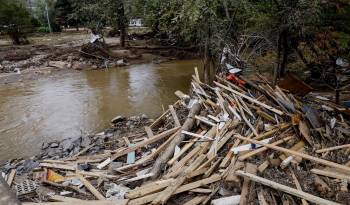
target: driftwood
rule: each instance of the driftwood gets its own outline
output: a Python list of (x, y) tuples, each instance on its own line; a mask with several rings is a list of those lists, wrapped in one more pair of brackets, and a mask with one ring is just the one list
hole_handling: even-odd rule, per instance
[[(153, 178), (157, 178), (159, 176), (161, 168), (163, 167), (172, 156), (174, 152), (175, 146), (179, 145), (181, 141), (185, 138), (185, 135), (180, 132), (179, 132), (172, 141), (163, 153), (157, 158), (151, 171), (154, 175), (153, 174)], [(188, 117), (182, 126), (180, 130), (188, 131), (192, 128), (195, 122), (194, 117), (196, 115), (200, 112), (201, 106), (199, 103), (195, 103), (197, 104), (194, 104), (189, 113)]]

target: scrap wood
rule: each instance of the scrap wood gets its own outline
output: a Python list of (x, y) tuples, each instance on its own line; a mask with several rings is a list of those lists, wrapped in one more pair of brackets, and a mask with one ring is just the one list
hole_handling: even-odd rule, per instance
[(332, 178), (340, 179), (341, 180), (345, 179), (349, 181), (350, 183), (350, 175), (348, 175), (340, 173), (334, 171), (330, 171), (318, 169), (311, 169), (310, 172), (315, 174), (324, 176)]
[(195, 197), (183, 204), (184, 205), (196, 205), (200, 204), (205, 200), (206, 196), (197, 196)]
[(54, 196), (50, 196), (50, 198), (52, 201), (63, 202), (84, 202), (83, 200), (75, 198), (69, 197), (58, 195), (52, 195)]
[(149, 126), (145, 126), (144, 128), (148, 137), (149, 138), (155, 137), (154, 136), (154, 135), (150, 127)]
[[(298, 190), (303, 191), (301, 186), (299, 182), (292, 169), (290, 167), (290, 171), (294, 182)], [(307, 201), (304, 199), (302, 199), (302, 204), (304, 205), (308, 205)]]
[(284, 113), (281, 111), (277, 109), (263, 103), (255, 99), (245, 95), (226, 86), (214, 81), (214, 82), (216, 85), (229, 91), (246, 99), (252, 102), (253, 103), (254, 103), (261, 106), (261, 107), (265, 107), (264, 108), (269, 110), (279, 115), (283, 115)]
[(175, 126), (181, 126), (181, 125), (175, 110), (173, 106), (171, 105), (169, 105), (169, 109), (171, 113), (174, 120)]
[[(267, 150), (269, 149), (266, 147), (261, 147), (257, 149), (256, 149), (245, 154), (240, 156), (239, 157), (238, 159), (242, 161), (243, 161), (249, 158), (258, 154)], [(272, 143), (270, 144), (273, 145), (279, 145), (295, 137), (293, 136), (289, 136), (287, 137), (286, 137)]]
[(176, 127), (171, 129), (170, 129), (159, 134), (153, 137), (138, 143), (131, 147), (123, 149), (124, 150), (120, 151), (113, 155), (112, 156), (106, 163), (106, 160), (103, 164), (103, 166), (99, 166), (100, 170), (101, 169), (106, 166), (111, 162), (120, 157), (129, 153), (130, 152), (135, 151), (140, 148), (148, 145), (166, 137), (176, 132), (180, 127)]
[(327, 148), (316, 150), (316, 153), (321, 153), (325, 152), (332, 151), (345, 148), (349, 148), (350, 146), (350, 144), (343, 144), (345, 145), (341, 145)]
[(237, 173), (236, 174), (240, 176), (249, 178), (249, 179), (262, 184), (266, 186), (268, 186), (277, 190), (282, 191), (287, 193), (298, 197), (317, 204), (324, 205), (339, 205), (341, 204), (337, 203), (318, 197), (302, 191), (283, 185), (267, 179), (239, 170), (235, 172)]
[[(173, 194), (173, 195), (188, 191), (199, 187), (202, 186), (216, 182), (221, 180), (221, 176), (219, 175), (212, 175), (214, 176), (197, 181), (184, 185), (183, 185), (176, 189), (176, 190)], [(159, 194), (160, 193), (155, 193), (153, 194), (147, 195), (143, 197), (135, 199), (129, 201), (128, 205), (137, 205), (148, 204), (154, 200)]]
[(105, 198), (91, 183), (85, 179), (82, 175), (78, 174), (79, 179), (84, 185), (97, 199), (101, 200), (105, 200)]
[(279, 151), (292, 155), (298, 156), (311, 161), (328, 166), (341, 169), (342, 170), (350, 172), (350, 167), (345, 166), (340, 164), (322, 159), (315, 157), (302, 153), (301, 153), (291, 150), (273, 145), (269, 144), (265, 144), (259, 141), (236, 135), (235, 137), (242, 140), (246, 140), (253, 143), (262, 145), (263, 146)]
[(6, 181), (10, 188), (11, 186), (16, 174), (16, 169), (11, 169), (10, 173), (8, 174), (7, 179)]
[(70, 165), (58, 164), (44, 163), (40, 163), (39, 166), (42, 167), (57, 169), (67, 170), (74, 171), (76, 170), (75, 166)]

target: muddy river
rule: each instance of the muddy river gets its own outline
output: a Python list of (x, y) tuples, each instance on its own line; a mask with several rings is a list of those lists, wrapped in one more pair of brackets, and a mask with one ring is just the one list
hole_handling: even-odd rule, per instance
[(135, 65), (123, 68), (77, 72), (62, 73), (43, 79), (23, 83), (0, 86), (0, 161), (11, 158), (17, 157), (30, 156), (38, 153), (43, 142), (77, 136), (83, 133), (93, 133), (101, 131), (108, 126), (111, 119), (118, 115), (130, 116), (144, 113), (150, 117), (157, 117), (162, 111), (162, 104), (165, 108), (176, 100), (175, 91), (180, 90), (187, 93), (194, 66), (198, 66), (200, 62), (196, 60), (187, 60), (185, 61), (176, 61), (160, 64), (147, 64)]

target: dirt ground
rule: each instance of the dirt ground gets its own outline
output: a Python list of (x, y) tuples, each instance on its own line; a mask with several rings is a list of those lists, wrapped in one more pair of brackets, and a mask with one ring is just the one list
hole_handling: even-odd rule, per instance
[(49, 34), (34, 34), (27, 38), (31, 44), (16, 46), (11, 44), (11, 41), (5, 36), (0, 36), (0, 84), (14, 83), (28, 80), (32, 80), (49, 75), (53, 73), (71, 69), (78, 70), (101, 69), (108, 67), (114, 67), (144, 63), (158, 63), (171, 60), (178, 56), (187, 56), (191, 57), (194, 55), (185, 55), (173, 48), (156, 45), (153, 40), (138, 40), (131, 38), (127, 41), (127, 48), (120, 48), (120, 42), (118, 37), (105, 37), (104, 39), (112, 58), (99, 58), (101, 56), (87, 55), (81, 51), (82, 46), (89, 42), (90, 36), (89, 31), (83, 30), (78, 32), (74, 31)]

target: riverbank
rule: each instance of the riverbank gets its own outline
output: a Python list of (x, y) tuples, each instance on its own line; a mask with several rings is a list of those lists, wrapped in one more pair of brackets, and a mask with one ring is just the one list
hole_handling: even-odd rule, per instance
[(129, 118), (118, 116), (111, 120), (111, 127), (98, 134), (42, 144), (42, 153), (27, 160), (18, 159), (10, 160), (1, 169), (7, 177), (8, 182), (14, 188), (25, 180), (32, 184), (31, 189), (16, 193), (22, 202), (71, 201), (75, 203), (143, 205), (144, 204), (192, 204), (205, 203), (219, 204), (226, 202), (233, 204), (264, 201), (268, 204), (278, 204), (277, 202), (300, 204), (305, 201), (321, 204), (346, 204), (350, 196), (347, 186), (349, 167), (349, 128), (350, 124), (348, 110), (329, 101), (327, 97), (311, 93), (295, 94), (278, 86), (274, 87), (262, 76), (257, 76), (255, 81), (248, 82), (249, 86), (226, 80), (226, 74), (219, 75), (212, 86), (201, 82), (199, 76), (195, 74), (191, 83), (192, 87), (189, 96), (176, 91), (177, 100), (154, 121), (144, 116), (136, 116)]
[(102, 58), (97, 55), (86, 53), (82, 51), (82, 46), (89, 42), (90, 36), (85, 30), (80, 32), (53, 34), (46, 34), (29, 38), (31, 44), (20, 46), (9, 45), (9, 41), (0, 40), (1, 47), (0, 50), (0, 84), (14, 83), (37, 79), (43, 77), (49, 76), (54, 73), (57, 73), (63, 70), (87, 70), (102, 69), (147, 63), (159, 63), (177, 59), (193, 59), (197, 55), (189, 50), (183, 49), (158, 45), (154, 39), (148, 40), (139, 40), (133, 39), (128, 41), (128, 45), (125, 49), (120, 47), (119, 37), (106, 37), (105, 41), (108, 51), (112, 58)]

